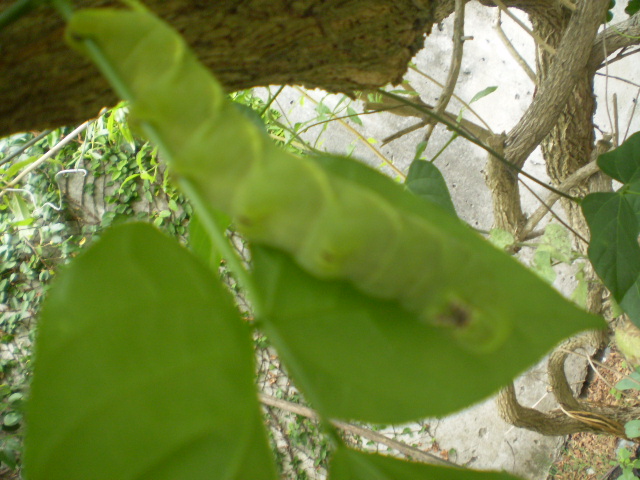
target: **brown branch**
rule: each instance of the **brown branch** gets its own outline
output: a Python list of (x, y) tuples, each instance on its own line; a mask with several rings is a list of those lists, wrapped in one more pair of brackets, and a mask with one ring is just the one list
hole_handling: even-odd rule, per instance
[(500, 416), (506, 421), (514, 426), (528, 429), (546, 435), (563, 435), (581, 432), (604, 433), (626, 438), (623, 425), (628, 421), (640, 417), (640, 412), (638, 408), (594, 404), (577, 401), (568, 383), (564, 371), (564, 363), (568, 355), (578, 348), (586, 346), (600, 347), (606, 338), (605, 331), (592, 331), (577, 337), (569, 339), (553, 352), (549, 360), (548, 373), (552, 391), (561, 408), (546, 412), (523, 406), (518, 402), (513, 384), (508, 386), (500, 392), (496, 401)]
[[(599, 155), (607, 152), (611, 147), (611, 143), (606, 140), (600, 140), (593, 151), (590, 162), (573, 173), (562, 182), (556, 189), (565, 193), (569, 193), (571, 189), (581, 184), (586, 179), (600, 171), (596, 161)], [(551, 193), (532, 215), (528, 219), (519, 236), (519, 241), (529, 237), (538, 224), (551, 210), (551, 208), (560, 197), (557, 193)]]
[[(346, 432), (363, 437), (396, 450), (410, 458), (429, 464), (455, 467), (455, 464), (439, 457), (385, 436), (377, 432), (355, 425), (339, 421), (331, 421), (332, 425)], [(260, 393), (259, 398), (260, 402), (268, 406), (274, 407), (314, 420), (318, 421), (319, 417), (317, 413), (310, 408)]]
[(492, 0), (495, 5), (508, 16), (517, 24), (528, 34), (532, 37), (537, 45), (545, 50), (549, 53), (553, 55), (556, 53), (556, 50), (552, 47), (540, 37), (537, 33), (532, 30), (517, 17), (507, 9), (506, 5), (500, 0)]
[[(463, 54), (464, 34), (465, 4), (466, 0), (455, 0), (455, 13), (453, 39), (453, 48), (449, 70), (445, 86), (435, 107), (435, 115), (442, 116), (452, 96), (459, 77), (460, 68)], [(423, 142), (428, 142), (437, 122), (430, 121), (423, 138)]]
[(593, 41), (609, 2), (605, 0), (582, 0), (571, 18), (565, 33), (558, 47), (547, 76), (539, 87), (533, 101), (516, 126), (509, 132), (505, 149), (506, 158), (520, 168), (528, 157), (555, 125), (578, 79), (583, 77), (584, 71), (591, 54)]
[(523, 57), (522, 57), (509, 40), (504, 32), (501, 27), (501, 10), (497, 8), (497, 16), (494, 28), (499, 37), (511, 55), (516, 61), (530, 79), (535, 83), (536, 79), (534, 71), (529, 66)]
[(589, 71), (594, 72), (600, 68), (606, 57), (618, 49), (640, 44), (640, 12), (638, 12), (626, 20), (610, 26), (598, 34), (593, 44), (588, 64)]
[[(408, 127), (384, 139), (383, 144), (388, 143), (419, 128), (426, 126), (429, 122), (431, 117), (417, 109), (386, 97), (380, 102), (365, 102), (364, 106), (365, 110), (386, 110), (395, 115), (415, 117), (424, 119), (423, 121)], [(484, 142), (489, 137), (494, 133), (473, 122), (464, 118), (458, 122), (458, 116), (449, 112), (443, 112), (442, 116), (452, 123), (456, 124), (473, 136)], [(418, 98), (410, 100), (420, 107), (431, 110), (435, 110), (432, 105), (427, 104)], [(454, 95), (458, 100), (462, 100)]]
[[(494, 228), (502, 229), (512, 233), (517, 239), (525, 221), (525, 217), (522, 208), (517, 173), (508, 165), (501, 161), (493, 155), (489, 155), (487, 164), (486, 183), (491, 193), (494, 219)], [(490, 136), (485, 142), (495, 151), (504, 157), (504, 146), (505, 134)]]

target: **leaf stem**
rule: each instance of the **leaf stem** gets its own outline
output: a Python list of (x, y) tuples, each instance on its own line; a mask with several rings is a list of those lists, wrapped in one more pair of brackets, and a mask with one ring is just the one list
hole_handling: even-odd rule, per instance
[[(180, 187), (189, 199), (203, 224), (207, 233), (226, 261), (230, 269), (247, 293), (255, 313), (258, 317), (261, 310), (261, 298), (255, 283), (225, 236), (225, 228), (217, 223), (206, 201), (190, 180), (182, 177), (178, 182)], [(83, 40), (89, 56), (112, 86), (118, 96), (124, 100), (133, 101), (134, 96), (99, 46), (90, 37)], [(155, 127), (147, 122), (141, 122), (140, 127), (146, 137), (162, 151), (165, 162), (170, 165), (174, 163), (174, 156)], [(51, 0), (63, 17), (67, 20), (72, 16), (71, 6), (67, 0)]]

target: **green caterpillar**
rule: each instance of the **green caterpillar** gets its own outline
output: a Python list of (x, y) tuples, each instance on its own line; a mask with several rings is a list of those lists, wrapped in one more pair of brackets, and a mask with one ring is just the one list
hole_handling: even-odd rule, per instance
[[(66, 34), (73, 47), (86, 52), (88, 39), (95, 43), (107, 58), (121, 84), (119, 93), (131, 100), (131, 121), (154, 127), (162, 147), (168, 151), (176, 173), (189, 179), (213, 206), (231, 215), (240, 231), (252, 242), (278, 248), (290, 254), (309, 274), (326, 279), (344, 279), (369, 296), (396, 301), (423, 321), (449, 328), (464, 347), (476, 352), (492, 352), (505, 342), (518, 322), (534, 322), (543, 316), (567, 315), (582, 319), (585, 314), (565, 301), (558, 304), (558, 295), (513, 260), (493, 248), (463, 224), (434, 205), (423, 202), (380, 173), (345, 158), (300, 158), (281, 151), (228, 101), (221, 86), (197, 60), (178, 33), (148, 12), (120, 10), (83, 10), (72, 16)], [(500, 301), (501, 293), (520, 291), (523, 300)]]

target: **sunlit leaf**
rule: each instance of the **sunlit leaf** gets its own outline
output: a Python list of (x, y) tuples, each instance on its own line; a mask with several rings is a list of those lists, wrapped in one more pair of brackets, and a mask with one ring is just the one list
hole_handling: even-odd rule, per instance
[(538, 295), (549, 287), (521, 266), (526, 281), (518, 270), (509, 274), (497, 264), (494, 272), (486, 271), (490, 277), (504, 276), (504, 289), (493, 290), (482, 279), (467, 271), (466, 280), (476, 284), (480, 294), (512, 311), (514, 316), (506, 342), (490, 353), (479, 354), (462, 347), (448, 329), (436, 327), (419, 321), (396, 304), (364, 296), (347, 283), (323, 281), (306, 274), (285, 255), (262, 248), (254, 250), (255, 274), (267, 300), (262, 319), (268, 336), (278, 350), (295, 382), (315, 408), (328, 418), (353, 419), (378, 423), (396, 423), (450, 413), (481, 400), (496, 390), (537, 360), (563, 338), (579, 330), (599, 326), (595, 319), (583, 314), (559, 297)]
[(631, 136), (621, 145), (617, 148), (599, 156), (597, 161), (598, 165), (602, 171), (611, 177), (623, 183), (629, 183), (640, 179), (640, 131)]
[(591, 231), (591, 240), (588, 252), (589, 258), (595, 270), (623, 309), (629, 314), (632, 320), (636, 325), (640, 324), (640, 284), (638, 280), (640, 271), (640, 247), (637, 240), (640, 229), (640, 223), (632, 205), (628, 201), (626, 196), (618, 192), (592, 193), (583, 199), (582, 209)]
[(421, 160), (414, 160), (410, 167), (404, 184), (416, 195), (426, 200), (439, 205), (447, 211), (455, 216), (456, 212), (446, 183), (440, 171), (433, 163)]
[(275, 478), (253, 383), (253, 352), (248, 328), (241, 322), (230, 298), (212, 273), (176, 243), (146, 224), (130, 224), (109, 230), (95, 245), (63, 271), (50, 291), (38, 327), (35, 370), (28, 407), (25, 466), (29, 480), (197, 479), (226, 478), (271, 480)]

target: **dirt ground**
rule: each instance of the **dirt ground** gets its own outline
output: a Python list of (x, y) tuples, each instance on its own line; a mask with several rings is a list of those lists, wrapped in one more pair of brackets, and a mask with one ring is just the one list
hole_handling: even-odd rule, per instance
[[(569, 437), (562, 455), (553, 465), (548, 476), (548, 480), (612, 480), (620, 477), (621, 472), (617, 465), (617, 450), (625, 446), (634, 453), (640, 444), (634, 445), (609, 435), (600, 435), (581, 433)], [(615, 390), (614, 385), (631, 371), (621, 354), (614, 348), (607, 350), (606, 357), (599, 362), (594, 362), (595, 372), (585, 385), (583, 397), (591, 402), (618, 405), (640, 405), (640, 392), (629, 390), (622, 392)]]

